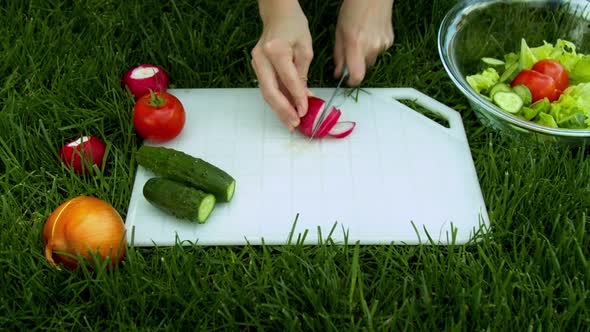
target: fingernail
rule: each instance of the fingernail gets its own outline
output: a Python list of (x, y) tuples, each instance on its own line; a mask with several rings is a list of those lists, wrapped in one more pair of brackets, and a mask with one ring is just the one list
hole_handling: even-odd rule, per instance
[(299, 117), (303, 117), (304, 113), (304, 109), (303, 105), (298, 105), (297, 108), (297, 112), (299, 116)]
[(294, 127), (297, 127), (298, 126), (300, 121), (298, 117), (293, 117), (295, 118), (291, 118), (290, 123), (291, 121), (291, 125)]

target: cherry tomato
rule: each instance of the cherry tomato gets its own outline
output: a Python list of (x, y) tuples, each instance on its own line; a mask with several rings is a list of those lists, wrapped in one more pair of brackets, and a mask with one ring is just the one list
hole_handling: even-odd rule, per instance
[(511, 87), (519, 84), (523, 84), (527, 86), (531, 92), (532, 96), (532, 102), (545, 98), (548, 98), (551, 103), (559, 97), (559, 92), (556, 88), (555, 80), (550, 76), (531, 70), (524, 69), (520, 71), (511, 83)]
[(568, 87), (569, 83), (569, 77), (567, 72), (565, 68), (558, 61), (551, 59), (544, 59), (537, 62), (533, 65), (532, 70), (536, 71), (549, 76), (555, 80), (556, 89), (563, 91)]
[(185, 122), (185, 110), (180, 100), (173, 95), (167, 92), (158, 92), (142, 96), (134, 105), (134, 126), (137, 132), (142, 138), (151, 140), (155, 142), (164, 142), (175, 138), (183, 129)]

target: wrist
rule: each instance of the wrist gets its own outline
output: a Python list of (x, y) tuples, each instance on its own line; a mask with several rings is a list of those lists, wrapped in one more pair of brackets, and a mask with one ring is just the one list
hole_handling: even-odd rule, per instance
[(279, 17), (283, 17), (287, 15), (292, 15), (293, 11), (297, 10), (301, 11), (301, 8), (299, 4), (298, 0), (258, 0), (259, 14), (264, 24), (269, 20)]
[[(394, 0), (363, 0), (362, 3), (364, 3), (365, 7), (373, 11), (379, 12), (383, 10), (385, 10), (392, 11), (393, 9)], [(360, 0), (343, 0), (342, 2), (342, 6), (350, 6), (359, 5)]]

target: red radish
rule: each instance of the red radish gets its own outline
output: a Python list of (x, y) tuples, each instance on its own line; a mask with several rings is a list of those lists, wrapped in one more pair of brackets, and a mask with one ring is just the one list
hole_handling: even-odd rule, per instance
[(329, 136), (336, 138), (343, 138), (349, 135), (353, 130), (356, 124), (355, 122), (349, 121), (343, 121), (335, 124), (332, 128), (328, 133)]
[[(338, 109), (332, 106), (323, 120), (314, 136), (314, 139), (318, 138), (322, 138), (329, 135), (335, 138), (342, 138), (351, 133), (355, 125), (346, 124), (350, 121), (342, 122), (343, 125), (337, 122), (341, 115), (341, 111)], [(300, 123), (298, 129), (301, 133), (310, 138), (320, 115), (326, 105), (325, 101), (317, 97), (309, 96), (308, 99), (308, 113), (300, 119)], [(334, 130), (335, 126), (342, 129), (336, 129), (333, 134), (329, 134)]]
[(150, 93), (150, 91), (155, 92), (165, 92), (168, 88), (169, 77), (165, 70), (160, 66), (149, 64), (141, 64), (127, 71), (123, 77), (123, 85), (127, 86), (136, 99), (138, 99), (143, 96)]
[[(104, 142), (98, 138), (93, 136), (84, 136), (66, 144), (60, 151), (60, 156), (62, 160), (68, 167), (72, 168), (76, 173), (83, 174), (85, 173), (85, 169), (95, 165), (102, 169), (106, 146)], [(84, 156), (85, 161), (82, 160), (82, 156)]]

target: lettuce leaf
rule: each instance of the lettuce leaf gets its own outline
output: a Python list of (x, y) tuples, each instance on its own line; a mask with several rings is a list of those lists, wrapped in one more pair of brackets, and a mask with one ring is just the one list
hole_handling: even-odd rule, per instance
[(499, 74), (494, 68), (490, 67), (478, 74), (467, 76), (466, 79), (470, 86), (479, 93), (488, 91), (491, 87), (497, 83), (499, 79)]
[(581, 83), (586, 82), (590, 82), (590, 55), (583, 55), (580, 59), (569, 73), (571, 84)]
[(583, 55), (576, 52), (575, 44), (569, 41), (561, 39), (557, 39), (555, 45), (551, 44), (546, 41), (543, 41), (543, 45), (536, 47), (529, 47), (524, 38), (521, 41), (521, 47), (519, 55), (519, 60), (521, 68), (530, 69), (533, 65), (536, 62), (547, 58), (556, 60), (560, 62), (568, 72), (571, 72)]
[(588, 83), (582, 83), (569, 87), (565, 90), (563, 92), (558, 100), (552, 103), (549, 113), (562, 128), (579, 129), (583, 129), (590, 128), (590, 82)]
[(540, 118), (536, 121), (538, 124), (553, 128), (558, 128), (558, 126), (554, 118), (550, 114), (544, 113), (539, 113), (538, 117)]

